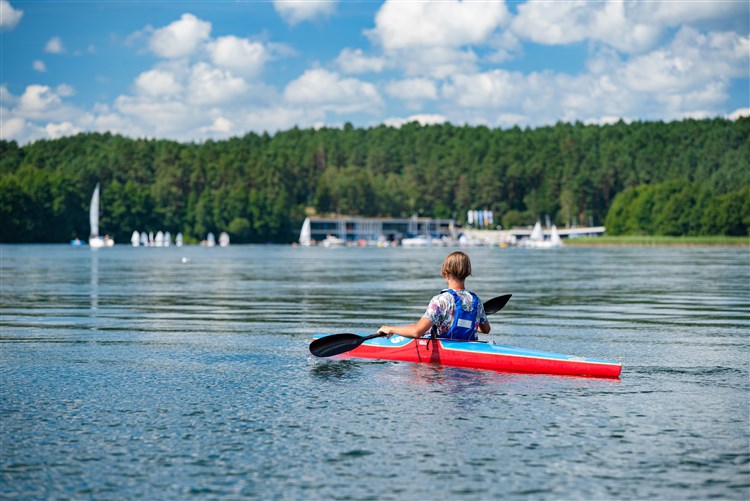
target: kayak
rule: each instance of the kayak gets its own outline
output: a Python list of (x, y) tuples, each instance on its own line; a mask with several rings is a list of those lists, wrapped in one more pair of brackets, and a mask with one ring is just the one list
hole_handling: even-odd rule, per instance
[[(484, 342), (426, 338), (414, 339), (395, 335), (390, 337), (376, 337), (366, 340), (354, 349), (338, 355), (341, 358), (353, 358), (390, 360), (423, 363), (511, 372), (616, 378), (620, 376), (622, 367), (620, 363), (542, 351), (517, 348)], [(327, 335), (316, 335), (313, 339), (320, 339)]]

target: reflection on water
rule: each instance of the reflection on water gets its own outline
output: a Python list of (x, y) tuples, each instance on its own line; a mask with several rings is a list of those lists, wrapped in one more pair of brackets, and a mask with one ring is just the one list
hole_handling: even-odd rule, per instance
[(309, 249), (274, 246), (135, 248), (121, 246), (96, 252), (64, 246), (0, 246), (0, 323), (0, 494), (5, 498), (95, 498), (183, 499), (188, 497), (286, 499), (519, 499), (524, 498), (647, 499), (747, 499), (750, 489), (750, 346), (750, 256), (745, 248), (564, 248), (549, 252), (519, 249), (469, 248), (475, 274), (467, 284), (484, 299), (512, 292), (509, 304), (492, 318), (491, 340), (503, 344), (621, 361), (625, 367), (620, 381), (502, 373), (394, 362), (314, 359), (306, 349), (313, 334), (323, 332), (374, 332), (381, 324), (411, 323), (421, 316), (431, 295), (444, 286), (438, 270), (448, 249)]

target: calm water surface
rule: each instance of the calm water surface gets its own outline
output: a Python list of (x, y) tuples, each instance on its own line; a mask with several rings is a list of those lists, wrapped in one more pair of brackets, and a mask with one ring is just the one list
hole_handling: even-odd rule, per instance
[(320, 332), (373, 333), (382, 323), (412, 323), (422, 314), (430, 296), (443, 286), (438, 269), (450, 249), (312, 249), (272, 246), (193, 247), (136, 249), (122, 245), (98, 251), (64, 246), (1, 246), (0, 393), (0, 498), (169, 499), (250, 497), (268, 499), (750, 499), (750, 255), (747, 248), (568, 248), (549, 250), (470, 248), (475, 275), (466, 283), (485, 300), (507, 292), (514, 296), (504, 310), (492, 317), (492, 342), (619, 361), (625, 366), (620, 380), (497, 373), (392, 362), (315, 360), (306, 350), (312, 334)]

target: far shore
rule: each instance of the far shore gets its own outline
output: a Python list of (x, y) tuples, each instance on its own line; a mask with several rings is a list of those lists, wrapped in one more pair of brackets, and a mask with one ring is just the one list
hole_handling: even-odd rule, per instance
[(708, 236), (681, 236), (677, 237), (665, 236), (602, 236), (600, 237), (581, 237), (566, 239), (564, 241), (564, 245), (569, 246), (743, 246), (750, 247), (750, 237)]

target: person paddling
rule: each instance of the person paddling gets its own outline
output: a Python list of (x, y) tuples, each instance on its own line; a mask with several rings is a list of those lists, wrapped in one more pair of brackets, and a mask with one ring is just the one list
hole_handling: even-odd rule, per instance
[(378, 334), (385, 334), (389, 336), (395, 334), (411, 338), (419, 338), (434, 332), (437, 338), (446, 339), (477, 340), (477, 331), (488, 334), (491, 328), (489, 321), (485, 313), (483, 304), (473, 292), (465, 289), (465, 279), (471, 275), (471, 264), (468, 254), (458, 251), (447, 256), (443, 263), (441, 270), (441, 275), (446, 281), (448, 288), (432, 298), (425, 313), (416, 323), (402, 326), (390, 326), (384, 325), (378, 330)]

